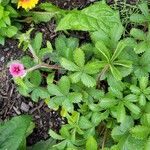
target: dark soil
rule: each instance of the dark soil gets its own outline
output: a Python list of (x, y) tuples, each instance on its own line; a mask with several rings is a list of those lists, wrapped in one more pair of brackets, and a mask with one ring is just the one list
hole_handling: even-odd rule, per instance
[[(43, 101), (40, 101), (37, 103), (32, 102), (29, 98), (22, 97), (18, 92), (14, 83), (13, 85), (13, 81), (8, 71), (7, 65), (9, 61), (14, 60), (19, 60), (22, 55), (23, 57), (23, 52), (22, 50), (18, 48), (18, 41), (10, 39), (7, 39), (5, 45), (6, 46), (0, 46), (0, 122), (4, 120), (9, 120), (11, 117), (23, 114), (29, 114), (33, 116), (33, 119), (36, 125), (36, 126), (33, 133), (28, 137), (27, 141), (28, 145), (31, 145), (41, 140), (49, 138), (48, 131), (51, 128), (56, 131), (58, 131), (61, 126), (61, 125), (65, 123), (64, 119), (60, 117), (59, 112), (56, 112), (49, 109)], [(78, 8), (79, 9), (83, 8), (94, 2), (99, 0), (44, 0), (41, 2), (51, 2), (61, 8), (68, 9)], [(37, 25), (35, 25), (35, 29), (34, 30), (33, 35), (37, 32), (42, 32), (44, 37), (44, 43), (43, 43), (45, 46), (46, 41), (49, 40), (54, 44), (54, 40), (57, 35), (54, 31), (55, 27), (55, 23), (56, 22), (52, 21), (51, 22), (45, 23), (41, 23)], [(88, 35), (87, 33), (81, 32), (70, 32), (71, 36), (77, 37), (80, 38), (81, 42), (87, 40), (85, 41), (89, 40)], [(133, 0), (129, 2), (132, 3), (130, 4), (137, 2), (137, 0)], [(109, 5), (110, 4), (114, 2), (112, 0), (108, 0)], [(23, 28), (26, 29), (26, 27)]]

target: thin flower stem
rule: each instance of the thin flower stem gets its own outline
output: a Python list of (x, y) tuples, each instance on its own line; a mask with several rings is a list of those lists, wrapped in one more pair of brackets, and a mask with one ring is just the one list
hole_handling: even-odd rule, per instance
[(107, 127), (105, 130), (103, 139), (102, 144), (102, 150), (104, 150), (106, 140), (107, 136)]
[(55, 70), (61, 69), (61, 67), (54, 65), (49, 65), (45, 63), (41, 63), (41, 64), (36, 65), (26, 70), (27, 74), (28, 73), (34, 70), (41, 68), (52, 69), (57, 69)]
[(33, 57), (38, 64), (39, 59), (34, 50), (31, 44), (30, 43), (28, 47)]
[(103, 78), (109, 67), (109, 65), (106, 65), (102, 70), (99, 75), (98, 80), (99, 81), (101, 81)]

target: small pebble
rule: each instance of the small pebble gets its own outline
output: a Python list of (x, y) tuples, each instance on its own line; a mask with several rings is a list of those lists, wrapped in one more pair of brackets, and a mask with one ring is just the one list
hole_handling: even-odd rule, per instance
[(20, 109), (25, 112), (28, 112), (29, 110), (29, 105), (25, 104), (27, 103), (22, 102), (21, 104), (21, 108)]
[(4, 58), (6, 57), (2, 56), (0, 60), (2, 62), (4, 62)]

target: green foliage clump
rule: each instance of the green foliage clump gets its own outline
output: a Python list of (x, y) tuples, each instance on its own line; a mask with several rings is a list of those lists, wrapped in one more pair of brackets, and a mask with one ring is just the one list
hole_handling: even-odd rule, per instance
[[(135, 23), (142, 24), (147, 30), (147, 32), (136, 28), (132, 28), (129, 37), (123, 36), (124, 30), (118, 11), (113, 10), (105, 2), (98, 2), (81, 10), (64, 11), (50, 4), (46, 3), (40, 6), (48, 12), (64, 12), (61, 14), (57, 15), (57, 31), (65, 31), (69, 30), (88, 31), (92, 42), (81, 44), (77, 38), (69, 37), (65, 34), (57, 37), (53, 46), (48, 40), (45, 48), (42, 44), (42, 34), (38, 32), (32, 41), (30, 35), (31, 30), (19, 36), (20, 46), (22, 45), (24, 50), (29, 50), (32, 56), (25, 56), (20, 60), (26, 68), (26, 76), (13, 79), (18, 86), (18, 90), (22, 95), (30, 97), (36, 102), (41, 99), (45, 101), (49, 108), (61, 111), (61, 115), (66, 118), (67, 124), (63, 125), (58, 134), (52, 130), (49, 131), (50, 136), (58, 142), (48, 149), (61, 150), (95, 150), (99, 149), (106, 150), (131, 150), (135, 149), (140, 150), (149, 150), (150, 146), (150, 84), (149, 80), (150, 64), (149, 26), (150, 28), (149, 16), (150, 16), (147, 4), (143, 3), (138, 6), (143, 14), (134, 14), (129, 18)], [(47, 59), (50, 60), (47, 64)]]

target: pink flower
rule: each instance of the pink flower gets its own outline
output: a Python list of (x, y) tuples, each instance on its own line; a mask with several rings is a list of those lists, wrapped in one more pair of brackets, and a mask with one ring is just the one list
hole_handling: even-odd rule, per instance
[(23, 64), (22, 64), (15, 62), (16, 63), (12, 63), (10, 66), (9, 70), (12, 76), (15, 77), (19, 77), (24, 75), (25, 74), (25, 70)]

